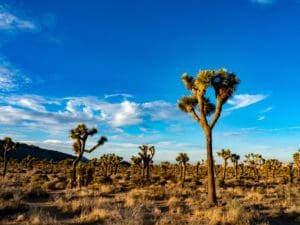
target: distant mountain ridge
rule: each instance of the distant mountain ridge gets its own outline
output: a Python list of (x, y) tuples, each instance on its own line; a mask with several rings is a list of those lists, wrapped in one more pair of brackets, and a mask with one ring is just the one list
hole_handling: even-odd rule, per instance
[[(72, 155), (68, 154), (58, 151), (46, 149), (41, 148), (37, 146), (20, 143), (16, 149), (9, 152), (8, 151), (8, 156), (10, 159), (14, 159), (21, 160), (27, 156), (29, 155), (36, 158), (41, 160), (45, 159), (48, 160), (59, 161), (67, 159), (75, 159), (76, 157)], [(4, 155), (3, 154), (2, 149), (0, 149), (0, 156)], [(85, 158), (84, 157), (82, 161), (87, 161), (89, 160)], [(2, 146), (2, 140), (0, 140), (0, 146)]]

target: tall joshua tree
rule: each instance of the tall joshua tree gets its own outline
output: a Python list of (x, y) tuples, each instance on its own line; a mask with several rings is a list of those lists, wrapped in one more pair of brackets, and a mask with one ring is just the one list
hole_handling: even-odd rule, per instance
[(179, 154), (176, 158), (176, 160), (180, 165), (181, 166), (180, 171), (182, 173), (180, 173), (182, 181), (182, 186), (184, 186), (186, 174), (186, 170), (187, 162), (189, 161), (189, 157), (188, 157), (187, 153), (179, 153)]
[(74, 187), (76, 186), (76, 167), (85, 152), (90, 153), (100, 146), (102, 146), (107, 140), (107, 138), (103, 136), (98, 140), (98, 143), (88, 150), (86, 148), (86, 142), (89, 136), (92, 136), (97, 133), (97, 129), (95, 128), (88, 129), (85, 124), (79, 124), (76, 128), (71, 130), (69, 136), (74, 142), (73, 145), (73, 149), (77, 157), (73, 162), (72, 167), (73, 165), (72, 176), (72, 182), (71, 186)]
[(2, 145), (1, 147), (3, 151), (3, 159), (4, 163), (3, 174), (2, 173), (3, 178), (5, 178), (7, 167), (8, 158), (7, 157), (7, 152), (11, 151), (12, 150), (16, 149), (16, 148), (18, 144), (13, 142), (11, 138), (9, 137), (5, 137), (3, 141), (2, 140)]
[(223, 172), (222, 182), (226, 181), (225, 180), (226, 174), (227, 165), (227, 161), (230, 157), (231, 156), (231, 152), (230, 149), (223, 149), (219, 152), (217, 152), (218, 156), (222, 157), (224, 161)]
[[(208, 174), (208, 203), (213, 204), (217, 202), (215, 185), (214, 174), (214, 165), (212, 143), (212, 132), (221, 114), (223, 106), (235, 91), (239, 81), (235, 74), (228, 72), (224, 69), (218, 70), (204, 70), (199, 72), (195, 78), (183, 73), (182, 80), (186, 88), (193, 94), (190, 96), (185, 96), (178, 102), (178, 106), (182, 111), (190, 114), (203, 129), (206, 139), (207, 164)], [(207, 90), (211, 87), (214, 89), (216, 104), (213, 104), (206, 95)], [(209, 123), (208, 118), (211, 114), (212, 116), (211, 120)], [(198, 109), (198, 114), (196, 111), (196, 106)]]
[(148, 181), (150, 177), (150, 163), (155, 153), (155, 148), (154, 146), (142, 145), (143, 146), (139, 146), (140, 152), (138, 153), (140, 158), (141, 158), (143, 163), (143, 167), (142, 174), (144, 178), (145, 176), (145, 170), (146, 172), (146, 180)]
[(240, 156), (234, 153), (233, 155), (232, 153), (230, 157), (232, 164), (233, 162), (235, 174), (235, 178), (237, 179), (238, 175), (238, 161), (240, 158)]

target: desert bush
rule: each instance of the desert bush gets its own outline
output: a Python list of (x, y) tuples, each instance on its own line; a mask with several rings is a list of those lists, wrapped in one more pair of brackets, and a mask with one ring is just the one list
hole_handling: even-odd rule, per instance
[(49, 193), (43, 189), (42, 188), (42, 187), (36, 185), (32, 185), (32, 187), (31, 185), (27, 191), (26, 191), (24, 195), (24, 199), (29, 200), (33, 198), (45, 198), (49, 197)]

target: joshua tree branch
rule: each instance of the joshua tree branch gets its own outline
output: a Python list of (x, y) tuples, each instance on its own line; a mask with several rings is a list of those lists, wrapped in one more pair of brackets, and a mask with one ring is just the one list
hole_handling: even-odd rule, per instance
[(203, 99), (204, 93), (202, 92), (199, 94), (197, 94), (198, 105), (200, 114), (200, 120), (202, 127), (207, 127), (208, 125), (207, 119), (205, 114), (204, 107), (204, 103)]
[(190, 113), (195, 120), (200, 124), (202, 125), (203, 123), (199, 117), (196, 113), (194, 109), (193, 108), (190, 112)]
[(90, 149), (88, 150), (84, 150), (84, 152), (90, 153), (94, 151), (94, 150), (100, 146), (102, 145), (98, 143), (99, 144), (97, 144)]
[(216, 106), (216, 110), (214, 114), (210, 124), (210, 128), (213, 129), (221, 114), (222, 108), (222, 100), (219, 98), (217, 98)]

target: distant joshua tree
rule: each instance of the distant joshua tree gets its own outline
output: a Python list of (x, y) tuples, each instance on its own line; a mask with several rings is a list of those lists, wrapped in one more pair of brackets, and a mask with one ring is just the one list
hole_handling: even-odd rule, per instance
[(176, 161), (179, 163), (180, 167), (180, 177), (182, 180), (182, 186), (184, 186), (186, 175), (186, 170), (187, 162), (189, 161), (189, 157), (188, 157), (187, 153), (178, 153), (180, 154), (176, 157)]
[(155, 153), (155, 148), (154, 146), (142, 145), (143, 146), (139, 146), (140, 152), (138, 154), (141, 159), (143, 163), (142, 175), (144, 179), (146, 173), (146, 180), (149, 181), (150, 175), (150, 164)]
[(300, 150), (299, 148), (298, 152), (297, 152), (293, 154), (293, 158), (294, 164), (297, 169), (297, 176), (300, 177)]
[(259, 154), (250, 153), (250, 154), (245, 155), (245, 162), (248, 166), (253, 172), (253, 176), (258, 182), (259, 178), (259, 168), (265, 163), (265, 159)]
[(77, 157), (73, 162), (72, 177), (72, 181), (71, 185), (72, 187), (76, 187), (76, 167), (85, 152), (90, 153), (94, 151), (97, 148), (103, 145), (107, 140), (107, 138), (103, 136), (99, 139), (98, 143), (90, 149), (86, 151), (86, 142), (89, 136), (92, 136), (97, 133), (97, 129), (96, 128), (88, 129), (85, 124), (79, 124), (76, 128), (71, 130), (70, 133), (69, 137), (74, 141), (73, 145), (73, 149)]
[(267, 172), (267, 178), (269, 178), (269, 170), (271, 171), (273, 180), (275, 179), (275, 174), (281, 167), (282, 165), (283, 164), (276, 159), (269, 159), (267, 160), (266, 160), (264, 165), (265, 165)]
[(132, 174), (135, 174), (136, 172), (136, 168), (140, 169), (141, 172), (139, 173), (143, 175), (142, 171), (143, 169), (142, 163), (142, 159), (140, 157), (136, 156), (132, 156), (131, 159), (131, 167), (133, 171), (132, 170)]
[(108, 153), (110, 154), (105, 154), (100, 157), (99, 162), (102, 169), (103, 174), (107, 179), (107, 177), (111, 177), (113, 174), (116, 175), (118, 171), (120, 164), (123, 159), (123, 158), (113, 153)]
[(8, 159), (7, 157), (7, 153), (12, 150), (16, 149), (16, 148), (18, 144), (19, 143), (14, 143), (10, 137), (5, 137), (3, 141), (2, 140), (2, 144), (1, 148), (3, 151), (3, 158), (4, 164), (3, 173), (2, 175), (4, 180), (6, 174), (7, 168)]
[(232, 163), (233, 163), (234, 167), (235, 175), (236, 180), (238, 177), (238, 161), (240, 158), (240, 156), (236, 154), (231, 154), (230, 158)]
[(225, 181), (226, 173), (227, 165), (227, 161), (230, 157), (231, 156), (231, 152), (230, 149), (224, 150), (226, 149), (223, 149), (219, 152), (217, 152), (218, 156), (222, 157), (224, 161), (222, 181), (223, 182)]
[[(239, 81), (235, 74), (228, 72), (224, 69), (218, 70), (204, 70), (199, 72), (195, 78), (183, 73), (182, 80), (187, 89), (191, 91), (192, 95), (190, 96), (185, 96), (177, 103), (181, 111), (188, 113), (193, 117), (202, 128), (205, 134), (206, 138), (207, 165), (208, 173), (208, 203), (213, 205), (217, 203), (214, 175), (214, 165), (212, 143), (212, 131), (220, 116), (222, 111), (222, 107), (233, 94), (235, 91)], [(207, 90), (211, 87), (214, 89), (216, 100), (216, 105), (213, 104), (206, 95)], [(213, 115), (209, 124), (207, 116)], [(196, 113), (196, 106), (198, 106), (198, 113)]]

